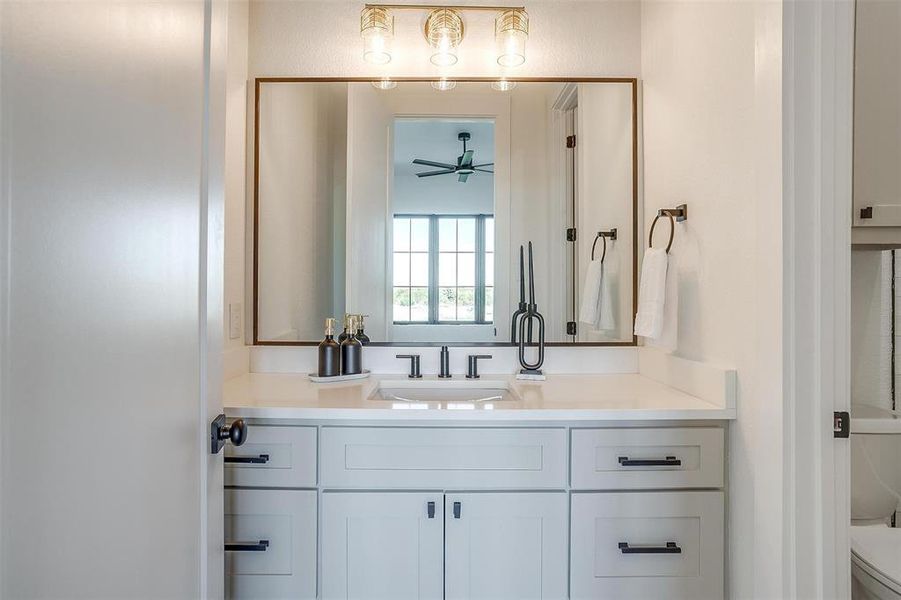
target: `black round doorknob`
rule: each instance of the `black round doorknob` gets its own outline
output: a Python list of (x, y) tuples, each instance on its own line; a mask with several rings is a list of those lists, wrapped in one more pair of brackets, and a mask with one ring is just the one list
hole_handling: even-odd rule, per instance
[(237, 419), (229, 426), (221, 427), (219, 435), (222, 440), (229, 439), (234, 446), (241, 446), (246, 441), (248, 428), (243, 419)]

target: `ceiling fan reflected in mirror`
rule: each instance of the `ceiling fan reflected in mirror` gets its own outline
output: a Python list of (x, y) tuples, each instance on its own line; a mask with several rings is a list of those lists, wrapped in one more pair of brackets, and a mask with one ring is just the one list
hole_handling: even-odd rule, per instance
[(471, 174), (477, 172), (493, 174), (493, 170), (485, 167), (493, 167), (494, 163), (473, 164), (473, 160), (474, 150), (467, 149), (467, 142), (472, 138), (469, 132), (462, 132), (458, 134), (458, 139), (463, 143), (463, 153), (456, 160), (456, 164), (445, 163), (421, 159), (417, 158), (412, 161), (412, 164), (439, 167), (439, 170), (422, 172), (416, 173), (417, 177), (428, 177), (440, 175), (454, 174), (458, 174), (458, 181), (465, 183)]

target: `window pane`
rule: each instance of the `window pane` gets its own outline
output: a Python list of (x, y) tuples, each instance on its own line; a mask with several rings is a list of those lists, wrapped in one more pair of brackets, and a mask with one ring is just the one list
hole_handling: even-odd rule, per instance
[(494, 286), (494, 253), (490, 252), (485, 254), (485, 286)]
[(428, 296), (428, 287), (419, 287), (411, 289), (411, 297), (410, 320), (419, 322), (428, 321), (429, 317)]
[(475, 219), (469, 218), (458, 219), (457, 223), (458, 233), (458, 251), (475, 251)]
[(493, 322), (494, 302), (493, 291), (493, 287), (486, 287), (485, 292), (485, 320), (488, 322)]
[(441, 286), (457, 286), (456, 279), (457, 279), (456, 272), (456, 254), (452, 253), (439, 253), (439, 262), (438, 285)]
[(408, 321), (409, 319), (410, 293), (409, 288), (394, 288), (393, 299), (393, 321)]
[(410, 260), (411, 273), (410, 280), (410, 284), (414, 286), (429, 286), (429, 273), (428, 268), (429, 262), (427, 253), (412, 253)]
[(494, 252), (494, 239), (495, 235), (494, 228), (494, 218), (485, 218), (485, 252)]
[(456, 320), (456, 289), (452, 287), (443, 287), (438, 290), (439, 307), (438, 308), (438, 319), (442, 321), (452, 321)]
[(394, 218), (393, 247), (394, 251), (408, 251), (410, 242), (410, 219), (406, 218)]
[(458, 280), (457, 285), (466, 286), (475, 286), (475, 253), (459, 253), (457, 256), (458, 266), (457, 273)]
[(457, 320), (462, 321), (473, 321), (475, 317), (475, 297), (474, 288), (457, 288)]
[(456, 250), (456, 219), (452, 218), (438, 218), (439, 240), (439, 251), (444, 252), (448, 251), (452, 252)]
[(410, 264), (410, 257), (409, 253), (397, 252), (394, 253), (393, 272), (393, 284), (396, 286), (406, 286), (410, 284), (410, 276), (409, 272)]
[(429, 252), (429, 220), (426, 218), (415, 218), (411, 220), (411, 251)]

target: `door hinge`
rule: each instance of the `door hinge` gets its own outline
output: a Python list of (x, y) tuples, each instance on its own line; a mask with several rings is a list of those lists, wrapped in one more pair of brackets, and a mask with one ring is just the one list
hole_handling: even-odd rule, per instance
[(834, 414), (833, 429), (835, 438), (849, 438), (850, 432), (850, 417), (849, 412), (841, 411), (836, 411)]
[(574, 321), (569, 321), (566, 325), (566, 334), (573, 336), (577, 335), (577, 323)]
[(577, 239), (577, 228), (566, 228), (566, 242), (575, 242)]
[(576, 146), (576, 136), (574, 135), (570, 135), (566, 137), (566, 148), (575, 148)]
[(873, 219), (873, 207), (871, 206), (860, 209), (860, 219)]

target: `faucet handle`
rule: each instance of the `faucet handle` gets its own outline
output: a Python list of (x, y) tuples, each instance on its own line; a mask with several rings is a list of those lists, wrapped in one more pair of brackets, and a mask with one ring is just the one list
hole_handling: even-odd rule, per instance
[(490, 359), (494, 357), (491, 355), (468, 355), (468, 367), (466, 377), (468, 379), (476, 379), (480, 378), (478, 371), (478, 359)]
[(420, 355), (416, 354), (412, 354), (408, 355), (396, 355), (396, 358), (403, 359), (410, 359), (411, 362), (410, 367), (410, 372), (407, 378), (421, 378)]

